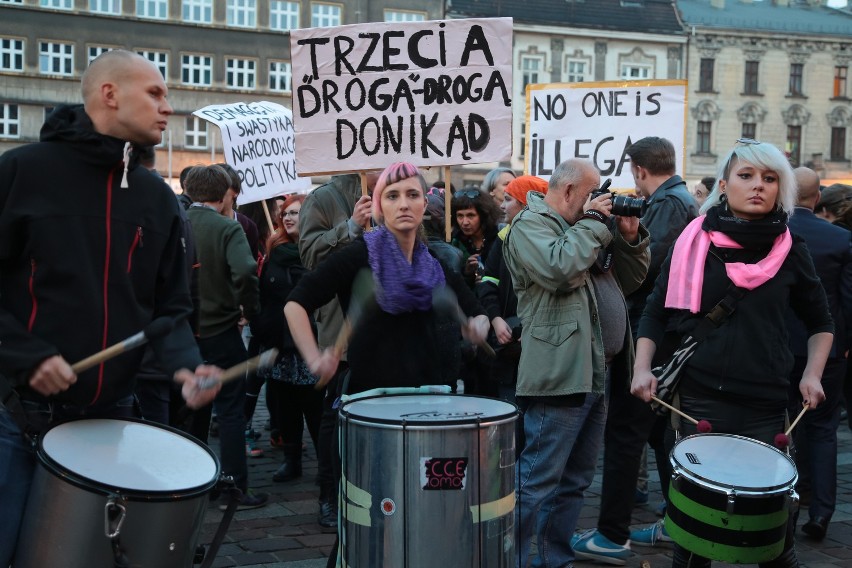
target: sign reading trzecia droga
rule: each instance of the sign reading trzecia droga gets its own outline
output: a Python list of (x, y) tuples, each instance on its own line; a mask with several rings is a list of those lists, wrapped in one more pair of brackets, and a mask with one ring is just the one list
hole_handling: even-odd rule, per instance
[(388, 22), (293, 30), (291, 36), (294, 117), (297, 144), (296, 165), (299, 175), (377, 169), (402, 160), (421, 166), (441, 166), (501, 161), (511, 156), (512, 18), (490, 18), (400, 23)]
[(612, 190), (629, 190), (635, 187), (626, 150), (629, 145), (645, 136), (659, 136), (670, 140), (675, 147), (677, 173), (683, 174), (686, 110), (686, 81), (631, 81), (563, 84), (536, 84), (527, 86), (525, 172), (548, 180), (555, 166), (569, 158), (583, 158), (592, 160), (600, 171), (602, 179), (612, 178)]
[(219, 126), (222, 136), (225, 159), (239, 174), (242, 184), (242, 190), (237, 200), (238, 204), (250, 203), (288, 193), (307, 193), (311, 187), (310, 179), (297, 177), (295, 160), (295, 137), (291, 111), (282, 105), (270, 102), (257, 102), (211, 105), (198, 110), (194, 114)]

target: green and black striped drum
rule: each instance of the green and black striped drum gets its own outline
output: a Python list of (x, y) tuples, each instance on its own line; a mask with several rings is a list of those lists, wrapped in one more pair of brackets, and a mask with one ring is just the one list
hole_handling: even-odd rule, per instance
[(665, 525), (668, 535), (683, 548), (710, 559), (734, 563), (759, 563), (776, 558), (783, 550), (789, 515), (798, 505), (798, 496), (793, 489), (798, 477), (794, 461), (781, 451), (764, 443), (745, 437), (722, 434), (699, 434), (680, 439), (669, 456), (673, 469)]

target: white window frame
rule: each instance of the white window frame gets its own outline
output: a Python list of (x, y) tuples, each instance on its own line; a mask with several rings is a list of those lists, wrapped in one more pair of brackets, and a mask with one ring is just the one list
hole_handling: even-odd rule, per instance
[(281, 31), (286, 31), (300, 28), (300, 12), (301, 6), (300, 2), (285, 0), (270, 0), (270, 14), (269, 21), (270, 29)]
[[(201, 54), (182, 54), (181, 59), (181, 84), (191, 86), (212, 86), (212, 56)], [(199, 81), (192, 80), (193, 75), (198, 75)], [(205, 81), (205, 75), (208, 80)], [(189, 72), (189, 77), (186, 76)]]
[(62, 10), (73, 10), (74, 6), (74, 0), (40, 0), (39, 6), (43, 8), (48, 8)]
[[(0, 105), (0, 137), (17, 139), (20, 138), (20, 105), (5, 103)], [(14, 109), (15, 118), (11, 118), (11, 115)]]
[(427, 12), (403, 10), (396, 10), (384, 9), (384, 22), (422, 22), (426, 20)]
[(160, 71), (165, 82), (168, 78), (168, 62), (169, 52), (165, 51), (151, 50), (137, 50), (137, 54), (151, 61)]
[(141, 18), (165, 20), (168, 19), (168, 0), (136, 0), (136, 16)]
[(209, 146), (209, 122), (195, 115), (188, 115), (185, 121), (185, 142), (184, 147), (187, 149), (207, 149)]
[(0, 40), (0, 71), (9, 72), (24, 72), (24, 56), (25, 40), (17, 38), (2, 37)]
[(227, 0), (226, 15), (226, 22), (228, 26), (246, 28), (256, 28), (257, 24), (257, 0)]
[(0, 4), (23, 4), (23, 0), (0, 0)]
[[(74, 44), (66, 42), (39, 41), (39, 70), (42, 75), (73, 76), (74, 70)], [(61, 48), (61, 53), (57, 48)], [(57, 67), (62, 69), (57, 71)]]
[(311, 2), (311, 27), (331, 27), (341, 25), (342, 21), (342, 5), (323, 2)]
[[(566, 62), (565, 73), (565, 78), (566, 82), (572, 83), (585, 82), (588, 75), (587, 73), (589, 65), (589, 61), (585, 59), (568, 58)], [(575, 66), (579, 65), (583, 68), (578, 72), (576, 69), (572, 69), (572, 66)]]
[(89, 0), (89, 10), (94, 13), (113, 15), (121, 15), (121, 0)]
[(211, 24), (213, 21), (213, 0), (182, 0), (182, 21), (190, 23)]
[(105, 52), (114, 49), (114, 48), (108, 46), (96, 45), (87, 46), (87, 65), (90, 65), (94, 59), (96, 59), (100, 55)]
[(225, 62), (226, 87), (229, 89), (246, 90), (255, 90), (257, 85), (257, 60), (251, 59), (231, 57), (226, 57)]
[[(522, 54), (520, 60), (520, 66), (522, 81), (522, 87), (525, 88), (527, 84), (536, 84), (542, 82), (540, 75), (544, 72), (545, 62), (544, 55), (540, 54)], [(533, 62), (536, 63), (535, 67), (528, 65)]]
[(270, 90), (276, 92), (292, 92), (292, 64), (288, 61), (269, 60), (269, 64), (268, 85)]
[[(653, 79), (653, 68), (651, 65), (632, 62), (621, 64), (620, 78), (624, 80), (638, 80)], [(632, 73), (636, 70), (636, 74)]]

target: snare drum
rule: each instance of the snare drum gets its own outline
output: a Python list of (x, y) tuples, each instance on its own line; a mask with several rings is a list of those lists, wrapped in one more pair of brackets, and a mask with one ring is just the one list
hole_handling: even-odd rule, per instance
[(206, 447), (178, 430), (133, 420), (88, 419), (61, 424), (50, 429), (40, 438), (37, 453), (38, 461), (16, 551), (14, 568), (113, 568), (117, 554), (122, 554), (132, 568), (187, 568), (192, 565), (209, 493), (219, 479), (219, 464), (215, 455)]
[(340, 435), (343, 478), (341, 492), (341, 554), (344, 565), (356, 568), (412, 568), (440, 566), (495, 567), (513, 566), (514, 469), (515, 459), (514, 432), (517, 410), (514, 405), (502, 401), (472, 396), (431, 394), (375, 397), (351, 401), (342, 407), (340, 413)]
[(723, 434), (700, 434), (683, 438), (677, 442), (670, 456), (673, 471), (665, 522), (666, 531), (675, 542), (687, 550), (711, 559), (735, 563), (758, 563), (774, 559), (783, 551), (789, 515), (798, 506), (798, 496), (793, 489), (797, 480), (797, 470), (791, 458), (775, 448), (750, 438)]

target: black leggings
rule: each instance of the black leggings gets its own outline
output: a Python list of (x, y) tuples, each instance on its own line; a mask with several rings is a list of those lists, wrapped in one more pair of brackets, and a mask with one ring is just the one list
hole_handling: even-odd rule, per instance
[[(775, 436), (784, 431), (786, 413), (783, 405), (776, 409), (757, 409), (728, 400), (713, 399), (706, 396), (693, 397), (681, 392), (680, 399), (681, 411), (698, 420), (706, 419), (711, 423), (713, 432), (740, 435), (773, 445)], [(787, 531), (783, 550), (779, 556), (770, 561), (759, 563), (760, 568), (795, 568), (799, 566), (794, 547), (794, 535), (796, 514), (791, 514), (788, 520)], [(708, 568), (711, 564), (711, 560), (691, 552), (675, 543), (672, 564), (672, 568)], [(696, 425), (681, 418), (680, 435), (685, 436), (697, 433)], [(666, 434), (666, 444), (668, 454), (675, 445), (675, 433), (670, 427)]]

